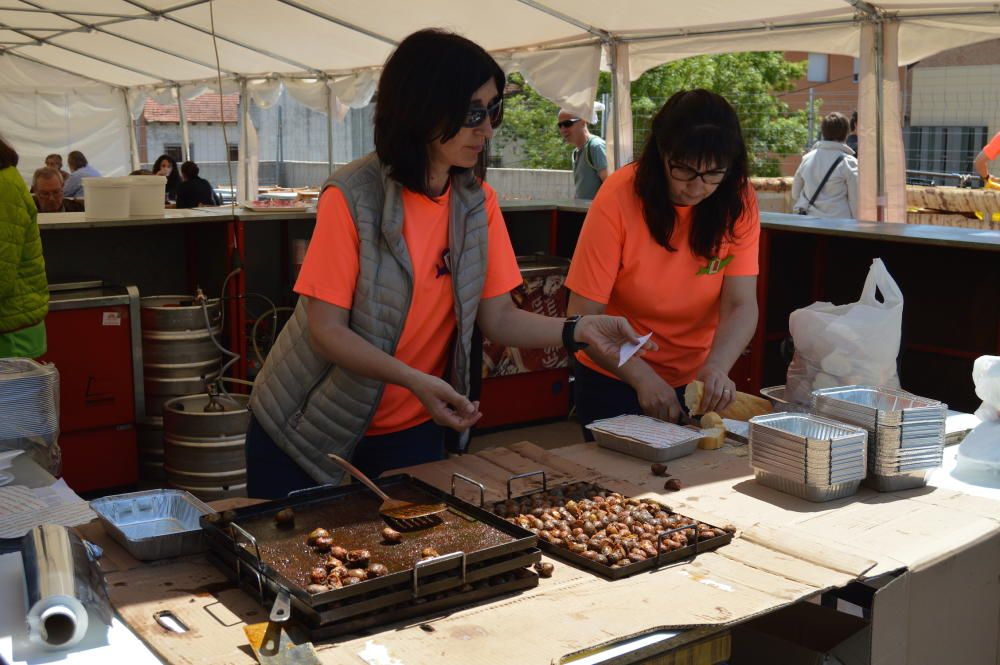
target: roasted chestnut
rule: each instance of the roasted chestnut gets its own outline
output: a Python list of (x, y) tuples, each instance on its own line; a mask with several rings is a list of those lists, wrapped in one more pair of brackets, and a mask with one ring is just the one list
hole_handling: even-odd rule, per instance
[(431, 547), (424, 547), (421, 552), (421, 558), (430, 558), (439, 556), (438, 552), (435, 548)]
[(323, 593), (329, 590), (329, 587), (323, 584), (318, 584), (314, 583), (307, 586), (306, 591), (311, 594), (316, 594)]
[(332, 556), (333, 555), (328, 555), (324, 560), (323, 564), (326, 568), (331, 570), (337, 568), (344, 567), (343, 561)]
[(307, 543), (310, 545), (315, 545), (316, 540), (322, 537), (329, 538), (329, 532), (325, 529), (321, 528), (317, 528), (310, 532), (307, 539)]
[(348, 555), (348, 551), (344, 548), (338, 545), (330, 547), (330, 555), (338, 559), (342, 560), (346, 560)]
[(399, 532), (389, 527), (387, 527), (382, 529), (382, 536), (385, 542), (395, 544), (400, 542), (402, 538), (402, 534)]
[(380, 563), (370, 563), (367, 569), (369, 578), (381, 577), (388, 574), (388, 570), (386, 566)]
[(332, 546), (332, 539), (328, 536), (322, 536), (317, 538), (316, 538), (313, 544), (316, 549), (320, 551), (329, 551)]
[(274, 522), (278, 527), (287, 528), (294, 526), (295, 516), (294, 511), (289, 508), (278, 511), (274, 516)]
[(664, 476), (667, 471), (667, 465), (660, 463), (652, 463), (651, 466), (651, 471), (653, 475), (660, 476)]
[(682, 485), (681, 481), (675, 478), (669, 478), (664, 485), (664, 489), (671, 491), (678, 491), (682, 489)]
[(356, 577), (350, 576), (346, 576), (341, 581), (343, 586), (349, 586), (360, 583), (363, 581)]
[(370, 552), (365, 549), (357, 549), (348, 551), (346, 558), (346, 563), (348, 567), (355, 568), (362, 568), (368, 565), (371, 557)]
[(540, 577), (545, 578), (550, 578), (554, 571), (554, 564), (547, 562), (538, 562), (534, 564), (534, 568)]
[(351, 569), (347, 572), (347, 578), (354, 578), (362, 581), (368, 579), (368, 573), (366, 569), (362, 568), (357, 568)]

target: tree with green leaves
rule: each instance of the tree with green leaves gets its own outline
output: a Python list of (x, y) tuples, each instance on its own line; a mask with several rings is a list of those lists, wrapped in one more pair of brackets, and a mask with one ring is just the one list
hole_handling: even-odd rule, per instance
[[(672, 94), (682, 89), (705, 88), (725, 96), (733, 105), (739, 115), (750, 155), (751, 174), (763, 176), (778, 175), (780, 157), (800, 151), (807, 139), (808, 115), (806, 111), (791, 111), (778, 95), (790, 91), (805, 72), (805, 63), (789, 63), (780, 52), (749, 52), (698, 56), (658, 66), (644, 73), (631, 86), (635, 152), (641, 150), (652, 117)], [(497, 136), (497, 143), (517, 152), (523, 166), (534, 168), (569, 168), (570, 150), (553, 127), (558, 108), (531, 89), (518, 74), (513, 74), (509, 80), (522, 90), (508, 96), (505, 102), (504, 123)], [(610, 92), (610, 77), (602, 72), (597, 95)]]

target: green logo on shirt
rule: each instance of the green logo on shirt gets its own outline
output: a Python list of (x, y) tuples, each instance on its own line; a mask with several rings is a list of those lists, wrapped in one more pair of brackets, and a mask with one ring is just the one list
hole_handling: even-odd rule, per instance
[(708, 264), (697, 271), (696, 275), (712, 275), (716, 274), (730, 263), (733, 258), (733, 254), (723, 259), (716, 257), (710, 260)]

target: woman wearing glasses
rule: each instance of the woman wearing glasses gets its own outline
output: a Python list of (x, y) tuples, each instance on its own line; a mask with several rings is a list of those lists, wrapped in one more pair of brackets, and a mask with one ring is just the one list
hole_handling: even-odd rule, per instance
[(428, 29), (405, 38), (387, 61), (380, 79), (374, 120), (376, 152), (339, 169), (326, 183), (319, 202), (316, 226), (295, 289), (302, 297), (259, 374), (251, 399), (252, 418), (246, 441), (248, 495), (265, 498), (283, 496), (293, 489), (340, 480), (342, 470), (326, 457), (331, 452), (350, 459), (372, 477), (391, 469), (444, 458), (444, 427), (464, 433), (481, 418), (479, 404), (468, 399), (473, 326), (478, 323), (484, 334), (500, 344), (531, 348), (584, 342), (612, 353), (636, 335), (621, 317), (595, 316), (566, 321), (517, 310), (508, 293), (522, 281), (494, 191), (483, 181), (489, 140), (502, 119), (503, 71), (483, 49), (461, 36)]
[(706, 411), (722, 409), (732, 401), (736, 388), (728, 373), (754, 334), (758, 312), (755, 297), (759, 230), (759, 215), (754, 192), (748, 182), (746, 149), (736, 113), (723, 97), (703, 89), (675, 93), (652, 120), (651, 132), (639, 160), (614, 173), (602, 186), (585, 220), (566, 283), (570, 290), (569, 313), (624, 315), (640, 334), (651, 333), (659, 349), (618, 366), (618, 357), (595, 349), (579, 354), (575, 378), (578, 419), (583, 423), (632, 412), (675, 422), (680, 418), (683, 387), (695, 378), (705, 382)]

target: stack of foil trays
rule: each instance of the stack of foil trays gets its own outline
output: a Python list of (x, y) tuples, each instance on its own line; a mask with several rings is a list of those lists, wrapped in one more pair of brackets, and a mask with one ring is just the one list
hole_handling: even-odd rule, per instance
[(812, 394), (812, 408), (815, 413), (864, 428), (869, 434), (867, 485), (879, 491), (894, 491), (925, 486), (930, 470), (941, 466), (945, 439), (946, 405), (936, 400), (921, 397), (896, 389), (856, 385), (816, 390)]
[(814, 415), (798, 413), (777, 413), (753, 417), (750, 421), (749, 445), (751, 465), (754, 469), (756, 480), (762, 484), (810, 501), (824, 502), (852, 495), (857, 491), (866, 473), (866, 432), (862, 429)]

